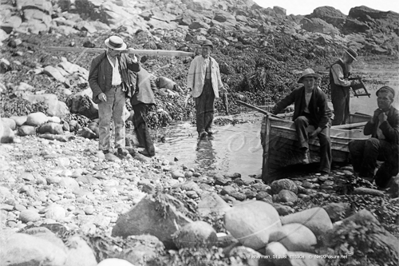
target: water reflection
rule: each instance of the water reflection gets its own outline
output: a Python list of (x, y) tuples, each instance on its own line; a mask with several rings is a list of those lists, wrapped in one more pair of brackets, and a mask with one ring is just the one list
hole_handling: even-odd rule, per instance
[(209, 138), (199, 141), (198, 141), (196, 149), (196, 157), (195, 162), (201, 169), (215, 170), (216, 166), (215, 161), (216, 163), (216, 153), (214, 149), (213, 150), (212, 139), (214, 138), (209, 137)]

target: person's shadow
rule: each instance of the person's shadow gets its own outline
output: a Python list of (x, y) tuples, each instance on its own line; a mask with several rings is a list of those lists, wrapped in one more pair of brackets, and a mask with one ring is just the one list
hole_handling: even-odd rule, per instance
[(202, 169), (206, 169), (210, 170), (216, 168), (216, 153), (214, 149), (213, 150), (212, 140), (209, 136), (207, 138), (199, 140), (197, 143), (196, 152), (196, 156), (195, 163)]

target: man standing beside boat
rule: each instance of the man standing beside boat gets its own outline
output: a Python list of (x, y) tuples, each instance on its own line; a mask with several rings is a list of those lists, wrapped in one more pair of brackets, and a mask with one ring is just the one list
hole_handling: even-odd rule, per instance
[[(354, 170), (355, 173), (361, 177), (368, 179), (374, 179), (376, 184), (380, 188), (384, 188), (388, 186), (392, 177), (398, 174), (398, 168), (399, 160), (398, 156), (399, 150), (399, 111), (392, 106), (395, 95), (395, 90), (388, 86), (383, 86), (376, 92), (378, 108), (374, 111), (374, 115), (364, 128), (364, 135), (371, 135), (371, 138), (364, 140), (354, 140), (349, 143), (349, 149)], [(374, 176), (374, 172), (377, 166), (377, 160), (384, 161)]]
[[(309, 146), (308, 142), (309, 138), (318, 137), (320, 144), (320, 162), (319, 171), (324, 174), (328, 174), (331, 169), (332, 156), (331, 151), (331, 143), (329, 135), (329, 128), (331, 111), (327, 104), (327, 98), (323, 91), (318, 87), (316, 86), (316, 82), (319, 77), (311, 68), (304, 70), (298, 82), (304, 85), (295, 89), (287, 96), (275, 105), (271, 113), (277, 114), (289, 105), (294, 104), (294, 112), (293, 119), (298, 139), (299, 148), (303, 154), (304, 158), (304, 163), (309, 163)], [(309, 126), (314, 126), (315, 130), (308, 134), (307, 130)]]
[(357, 53), (349, 48), (345, 50), (342, 58), (341, 58), (333, 64), (330, 69), (329, 80), (330, 78), (331, 100), (333, 105), (334, 111), (334, 118), (332, 122), (332, 126), (337, 125), (345, 124), (349, 118), (350, 108), (350, 87), (356, 82), (353, 80), (348, 80), (353, 62), (357, 60)]

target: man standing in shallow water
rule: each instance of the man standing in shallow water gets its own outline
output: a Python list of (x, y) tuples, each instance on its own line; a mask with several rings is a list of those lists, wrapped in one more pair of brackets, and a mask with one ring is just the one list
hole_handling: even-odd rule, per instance
[(220, 73), (219, 66), (215, 59), (210, 56), (213, 49), (212, 41), (206, 40), (202, 45), (201, 55), (195, 57), (192, 61), (188, 72), (187, 83), (187, 87), (191, 92), (192, 97), (194, 98), (196, 111), (196, 122), (198, 137), (201, 139), (213, 134), (212, 127), (214, 112), (214, 100), (219, 97), (219, 89), (225, 94), (225, 90), (222, 83)]

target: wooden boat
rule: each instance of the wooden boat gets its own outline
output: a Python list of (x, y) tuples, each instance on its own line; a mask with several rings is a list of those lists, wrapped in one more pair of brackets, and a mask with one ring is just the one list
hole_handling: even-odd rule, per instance
[[(284, 173), (283, 168), (287, 169), (287, 166), (302, 164), (304, 156), (300, 151), (297, 145), (297, 137), (293, 121), (279, 118), (270, 115), (266, 115), (263, 120), (261, 132), (261, 141), (263, 149), (262, 178), (265, 183), (270, 183), (276, 179), (284, 177)], [(330, 130), (331, 145), (333, 162), (337, 162), (344, 163), (349, 161), (349, 154), (348, 145), (349, 141), (356, 139), (364, 139), (369, 138), (363, 134), (363, 128), (367, 121), (370, 120), (370, 116), (363, 114), (357, 113), (350, 116), (349, 124), (337, 126), (332, 126)], [(310, 154), (309, 163), (320, 162), (319, 149), (319, 142), (317, 137), (309, 140), (309, 150)]]

